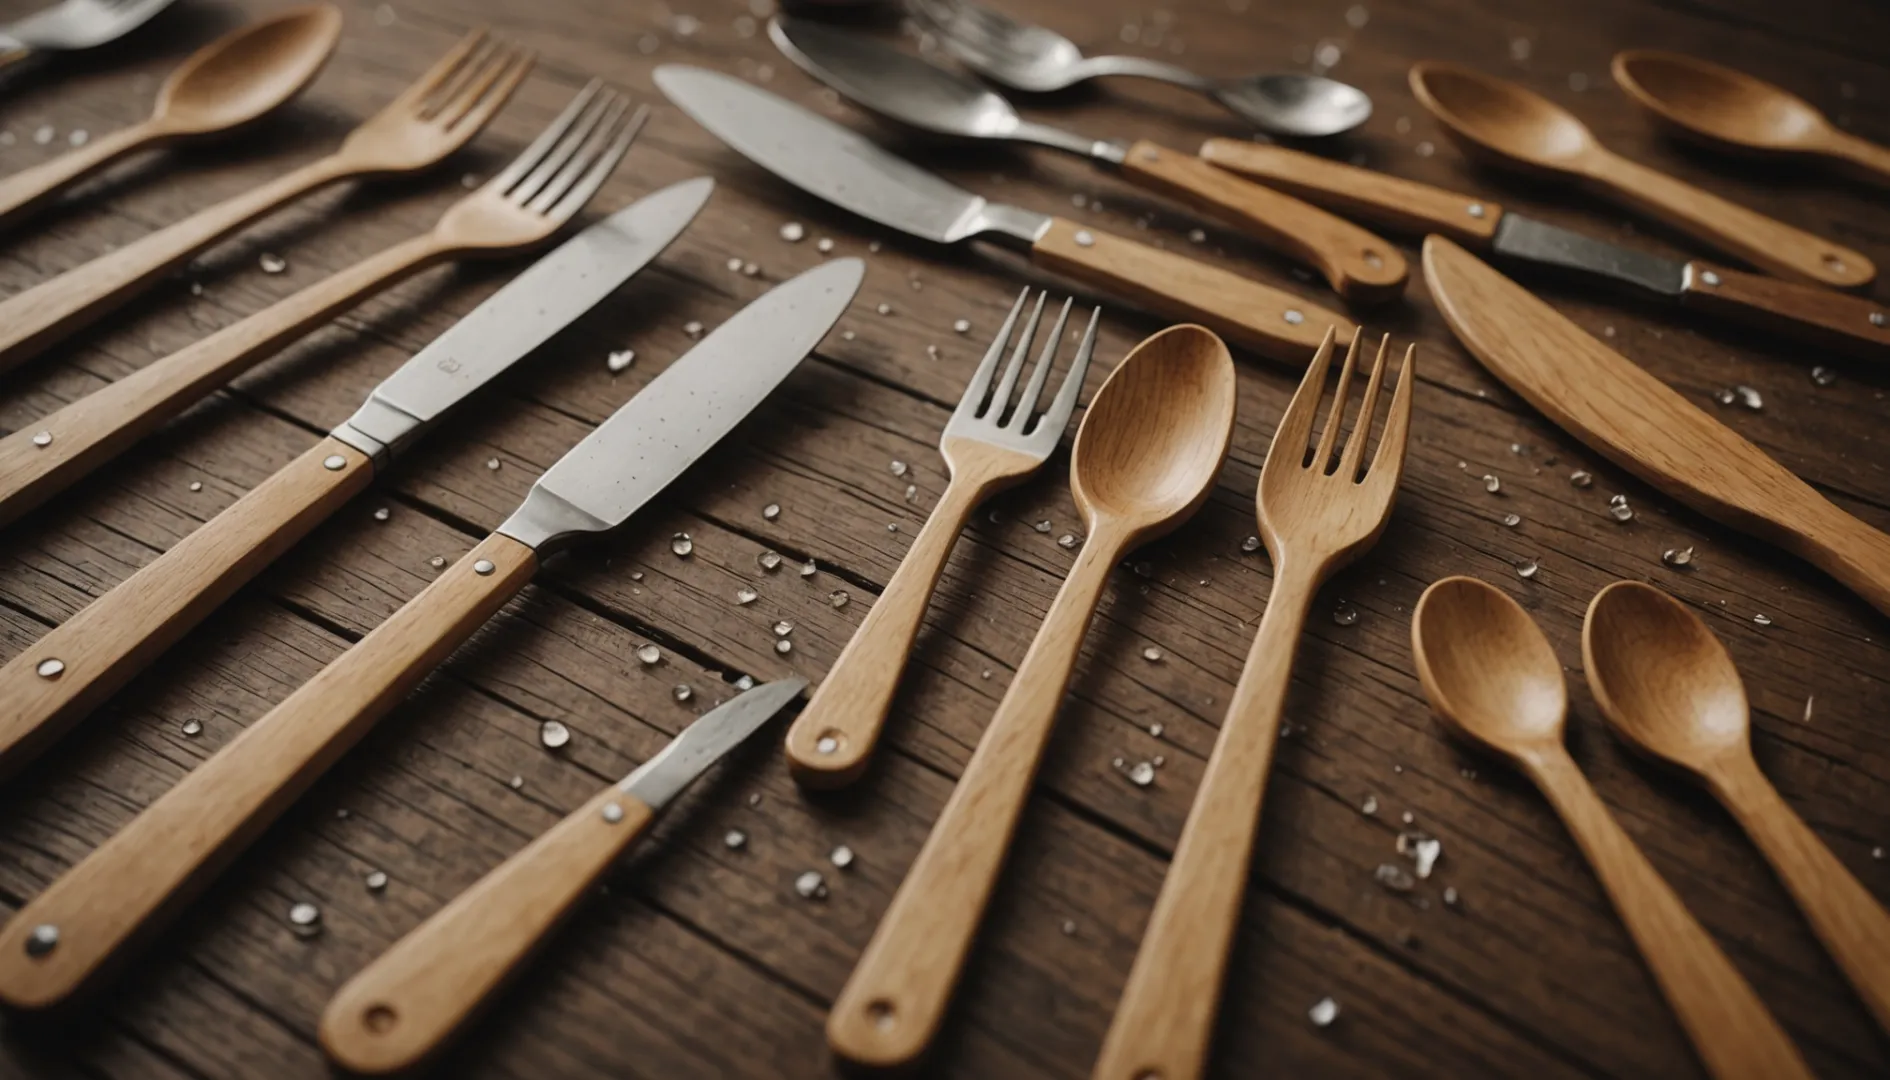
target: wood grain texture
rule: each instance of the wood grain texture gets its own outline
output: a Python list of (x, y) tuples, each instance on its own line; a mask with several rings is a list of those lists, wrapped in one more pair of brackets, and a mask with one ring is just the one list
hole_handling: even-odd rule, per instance
[(1793, 339), (1880, 363), (1890, 358), (1890, 308), (1874, 300), (1852, 296), (1826, 289), (1695, 262), (1689, 263), (1681, 302), (1699, 311), (1776, 332)]

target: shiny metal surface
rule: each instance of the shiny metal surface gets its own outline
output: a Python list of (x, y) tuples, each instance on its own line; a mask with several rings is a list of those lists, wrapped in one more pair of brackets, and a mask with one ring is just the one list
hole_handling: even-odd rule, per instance
[(658, 810), (717, 761), (751, 735), (806, 689), (807, 680), (795, 677), (756, 686), (694, 721), (664, 748), (622, 780), (617, 788)]
[(1685, 278), (1685, 264), (1631, 249), (1508, 212), (1499, 223), (1492, 241), (1492, 251), (1498, 255), (1579, 272), (1677, 299), (1682, 294)]

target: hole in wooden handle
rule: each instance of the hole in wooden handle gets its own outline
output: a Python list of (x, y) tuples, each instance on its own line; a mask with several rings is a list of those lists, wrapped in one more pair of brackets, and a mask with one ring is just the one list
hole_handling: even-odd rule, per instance
[(398, 1014), (393, 1007), (384, 1003), (377, 1003), (367, 1008), (363, 1015), (364, 1026), (373, 1034), (386, 1034), (398, 1023)]
[(874, 1000), (867, 1005), (866, 1012), (869, 1019), (873, 1024), (875, 1028), (881, 1031), (890, 1031), (896, 1022), (896, 1011), (894, 1005), (888, 1000), (882, 998)]

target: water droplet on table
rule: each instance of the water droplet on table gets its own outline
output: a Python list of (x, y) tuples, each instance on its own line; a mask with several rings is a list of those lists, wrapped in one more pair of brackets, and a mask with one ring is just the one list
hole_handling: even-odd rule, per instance
[(557, 720), (548, 720), (541, 723), (540, 736), (541, 744), (549, 749), (560, 749), (569, 743), (571, 735), (567, 726)]
[(661, 651), (655, 644), (645, 644), (637, 649), (636, 654), (638, 660), (646, 666), (653, 666), (661, 660)]
[(368, 873), (365, 877), (364, 882), (367, 889), (376, 892), (383, 891), (388, 883), (388, 875), (382, 871), (376, 870)]
[(1375, 816), (1379, 807), (1379, 803), (1375, 796), (1369, 795), (1364, 799), (1360, 809), (1362, 813), (1368, 816)]
[(689, 320), (684, 325), (683, 330), (686, 335), (693, 339), (700, 338), (704, 331), (704, 326), (699, 320)]
[(835, 590), (829, 594), (828, 600), (831, 607), (837, 610), (846, 607), (850, 600), (850, 596), (846, 590)]
[(1240, 548), (1242, 552), (1251, 553), (1260, 549), (1262, 545), (1262, 540), (1257, 536), (1251, 535), (1241, 542)]
[(763, 571), (771, 573), (777, 570), (782, 562), (782, 556), (773, 550), (764, 550), (757, 554), (757, 564)]
[(909, 467), (906, 462), (895, 459), (890, 462), (890, 472), (897, 477), (902, 477), (906, 475)]
[(693, 695), (692, 689), (686, 684), (678, 684), (673, 688), (672, 693), (673, 698), (679, 702), (686, 702), (690, 700)]
[(1535, 578), (1539, 570), (1539, 563), (1532, 559), (1523, 561), (1515, 566), (1516, 573), (1521, 578), (1526, 580)]
[(1752, 622), (1762, 627), (1767, 627), (1773, 625), (1773, 620), (1768, 616), (1762, 613), (1754, 614)]
[(1691, 565), (1694, 555), (1694, 546), (1690, 546), (1683, 548), (1671, 548), (1664, 551), (1661, 557), (1663, 563), (1670, 566), (1683, 567)]
[(1810, 378), (1814, 385), (1825, 387), (1833, 385), (1837, 380), (1837, 374), (1833, 369), (1823, 366), (1815, 366), (1810, 369)]
[(1576, 470), (1571, 473), (1569, 478), (1571, 485), (1580, 488), (1586, 488), (1592, 485), (1593, 479), (1592, 474), (1584, 470)]
[(615, 374), (620, 373), (633, 364), (636, 355), (634, 349), (613, 350), (607, 356), (607, 368), (610, 373)]
[(802, 873), (796, 879), (794, 884), (795, 890), (803, 899), (817, 899), (824, 898), (828, 891), (822, 875), (819, 871), (810, 870)]
[(779, 504), (771, 503), (763, 508), (762, 515), (765, 520), (772, 521), (778, 519), (781, 511)]
[(1158, 648), (1152, 645), (1144, 648), (1141, 654), (1145, 660), (1152, 663), (1159, 662), (1163, 659), (1163, 652)]
[(836, 868), (845, 869), (851, 866), (855, 859), (855, 854), (849, 846), (842, 844), (833, 848), (829, 855), (829, 860)]
[(1501, 519), (1504, 526), (1513, 528), (1519, 526), (1522, 520), (1521, 516), (1516, 513), (1512, 512), (1507, 514)]
[(752, 603), (758, 598), (758, 593), (753, 589), (745, 586), (738, 589), (735, 594), (735, 600), (738, 605), (746, 605)]
[(679, 532), (673, 535), (670, 545), (671, 551), (678, 557), (689, 557), (693, 551), (693, 542), (688, 533)]
[(800, 567), (800, 576), (805, 577), (810, 577), (816, 574), (818, 568), (816, 562), (810, 558)]
[(321, 919), (321, 911), (315, 904), (307, 902), (298, 902), (289, 909), (289, 920), (294, 931), (301, 936), (311, 936), (318, 932)]
[(1332, 615), (1333, 621), (1339, 626), (1351, 626), (1357, 624), (1359, 617), (1359, 613), (1356, 607), (1349, 602), (1342, 599), (1337, 603)]
[(195, 736), (201, 733), (203, 726), (200, 720), (193, 718), (185, 721), (181, 726), (182, 733), (186, 736)]
[(272, 253), (263, 253), (259, 259), (259, 264), (262, 271), (268, 274), (279, 274), (285, 271), (288, 265), (286, 260), (280, 256)]
[(803, 225), (797, 222), (790, 221), (780, 226), (779, 235), (782, 240), (791, 243), (797, 243), (805, 237), (805, 230)]
[(1415, 885), (1415, 880), (1411, 874), (1402, 867), (1389, 863), (1378, 865), (1374, 872), (1374, 878), (1385, 890), (1402, 893), (1410, 891)]
[(1340, 1006), (1330, 997), (1324, 997), (1313, 1005), (1308, 1011), (1308, 1018), (1316, 1027), (1325, 1028), (1332, 1024), (1340, 1012)]
[(1492, 474), (1485, 474), (1482, 478), (1482, 482), (1486, 491), (1493, 494), (1500, 493), (1501, 489), (1501, 483), (1499, 478)]

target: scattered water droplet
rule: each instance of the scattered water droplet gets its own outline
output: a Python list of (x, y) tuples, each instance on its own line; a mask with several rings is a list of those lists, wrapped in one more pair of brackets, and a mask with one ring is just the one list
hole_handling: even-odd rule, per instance
[(1374, 795), (1368, 795), (1364, 800), (1361, 806), (1361, 812), (1368, 816), (1375, 816), (1379, 807), (1378, 801)]
[(954, 321), (952, 328), (956, 333), (963, 334), (968, 334), (972, 327), (972, 323), (967, 319), (961, 318)]
[(1493, 494), (1500, 493), (1501, 489), (1501, 483), (1499, 478), (1492, 474), (1485, 474), (1482, 478), (1482, 482), (1486, 491)]
[(1074, 936), (1077, 931), (1077, 923), (1072, 919), (1064, 919), (1060, 925), (1060, 931), (1065, 936)]
[(1751, 411), (1760, 411), (1763, 407), (1763, 398), (1759, 391), (1752, 387), (1743, 385), (1733, 387), (1733, 392), (1739, 404)]
[(780, 226), (779, 235), (782, 240), (791, 243), (797, 243), (805, 237), (805, 229), (802, 223), (791, 221)]
[(1262, 542), (1260, 538), (1256, 536), (1251, 535), (1241, 542), (1240, 548), (1242, 552), (1249, 553), (1255, 552), (1261, 548)]
[(287, 261), (280, 256), (272, 253), (263, 253), (259, 259), (259, 264), (262, 271), (268, 274), (281, 274), (287, 267)]
[(890, 316), (893, 312), (893, 308), (890, 303), (882, 302), (876, 306), (877, 313), (883, 316)]
[(373, 513), (373, 519), (378, 522), (384, 522), (390, 519), (391, 515), (390, 509), (386, 507), (379, 507)]
[(673, 699), (679, 702), (687, 702), (693, 697), (693, 690), (686, 684), (677, 684), (672, 691)]
[(747, 839), (746, 834), (740, 830), (732, 829), (725, 833), (723, 840), (725, 847), (731, 850), (736, 850), (745, 846)]
[(685, 323), (683, 329), (684, 333), (689, 337), (693, 339), (700, 338), (704, 331), (704, 326), (699, 320), (690, 320)]
[(1811, 381), (1816, 385), (1822, 387), (1833, 385), (1837, 380), (1837, 374), (1833, 369), (1822, 366), (1813, 366), (1810, 371)]
[(842, 844), (833, 848), (829, 856), (829, 860), (836, 868), (845, 869), (851, 866), (855, 859), (855, 854), (849, 846)]
[(1768, 616), (1762, 613), (1758, 613), (1753, 616), (1753, 622), (1761, 627), (1765, 627), (1773, 625), (1773, 620)]
[(1165, 729), (1164, 725), (1159, 722), (1151, 723), (1148, 730), (1151, 737), (1158, 738), (1162, 737)]
[(1397, 851), (1414, 862), (1416, 877), (1420, 879), (1427, 879), (1442, 851), (1441, 842), (1435, 838), (1422, 833), (1406, 832), (1399, 835), (1396, 842)]
[(203, 726), (200, 720), (193, 718), (185, 721), (181, 726), (182, 733), (186, 736), (195, 736), (201, 733)]
[(689, 539), (689, 533), (679, 533), (669, 538), (669, 550), (675, 553), (677, 558), (686, 559), (696, 550), (696, 541)]
[(1330, 997), (1324, 997), (1310, 1008), (1308, 1012), (1308, 1018), (1316, 1027), (1323, 1028), (1330, 1026), (1336, 1019), (1340, 1012), (1340, 1006)]
[(202, 483), (199, 481), (192, 481), (188, 486), (188, 490), (192, 492), (201, 492), (203, 487)]
[(765, 520), (772, 521), (778, 519), (781, 509), (779, 505), (774, 503), (770, 503), (762, 509), (762, 515)]
[(783, 619), (777, 622), (773, 627), (773, 631), (777, 637), (785, 637), (792, 633), (795, 627), (791, 621)]
[(59, 930), (55, 924), (43, 923), (33, 928), (25, 944), (24, 949), (28, 956), (35, 957), (45, 956), (55, 949), (59, 941)]
[(751, 675), (743, 674), (735, 680), (734, 685), (737, 689), (745, 691), (751, 689), (755, 686), (755, 681)]
[(784, 637), (775, 642), (775, 651), (779, 654), (785, 655), (792, 651), (792, 642)]
[(1517, 575), (1525, 580), (1532, 579), (1536, 576), (1539, 570), (1539, 563), (1532, 559), (1517, 564), (1515, 568)]
[(816, 562), (810, 558), (801, 567), (799, 572), (802, 577), (810, 577), (816, 575), (818, 568)]
[(1152, 645), (1144, 648), (1142, 655), (1145, 660), (1152, 663), (1159, 662), (1163, 659), (1163, 652), (1158, 648)]
[(752, 603), (758, 598), (758, 593), (753, 589), (745, 586), (738, 589), (735, 594), (735, 600), (738, 605), (746, 605)]
[(304, 901), (293, 904), (288, 913), (290, 922), (296, 933), (301, 936), (312, 936), (318, 932), (321, 919), (321, 911), (315, 904)]
[(367, 889), (374, 892), (379, 892), (384, 890), (388, 883), (388, 876), (385, 872), (378, 870), (368, 872), (364, 879), (364, 883)]
[(828, 600), (831, 607), (837, 610), (846, 607), (850, 600), (850, 594), (845, 590), (835, 590), (829, 594)]
[(831, 238), (823, 237), (816, 242), (816, 250), (823, 254), (829, 253), (834, 250), (835, 244)]
[(508, 782), (508, 786), (515, 791), (522, 790), (525, 782), (521, 775), (514, 774)]
[(1057, 541), (1060, 546), (1066, 549), (1075, 549), (1079, 544), (1077, 537), (1073, 534), (1065, 533)]
[(801, 874), (796, 878), (794, 886), (796, 891), (803, 899), (820, 899), (826, 897), (828, 891), (822, 875), (819, 871), (810, 870)]
[(608, 371), (613, 374), (620, 373), (628, 368), (635, 360), (635, 351), (631, 349), (613, 350), (608, 354), (607, 363)]
[(778, 569), (782, 562), (782, 555), (772, 550), (763, 549), (757, 556), (756, 560), (759, 567), (766, 572), (772, 573)]
[(43, 430), (36, 433), (32, 436), (31, 441), (35, 447), (43, 448), (51, 444), (53, 437), (50, 431)]
[(436, 555), (429, 559), (429, 564), (432, 568), (437, 569), (443, 568), (446, 564), (446, 560), (444, 556), (440, 556)]
[(1571, 485), (1580, 488), (1588, 488), (1593, 482), (1592, 474), (1584, 470), (1576, 470), (1571, 473), (1569, 478)]
[(1611, 502), (1608, 512), (1611, 517), (1618, 522), (1626, 522), (1632, 520), (1634, 516), (1634, 511), (1627, 503), (1624, 496), (1616, 496), (1617, 501)]
[(1332, 614), (1333, 620), (1338, 626), (1353, 626), (1358, 622), (1359, 613), (1356, 607), (1350, 602), (1340, 599)]
[(556, 720), (547, 720), (541, 724), (540, 735), (541, 744), (549, 749), (558, 749), (567, 745), (571, 737), (570, 732), (566, 725)]
[(895, 477), (902, 477), (907, 474), (909, 467), (906, 463), (900, 460), (895, 459), (890, 462), (889, 470)]
[(1415, 880), (1411, 874), (1402, 867), (1389, 863), (1379, 864), (1374, 873), (1374, 878), (1385, 890), (1402, 893), (1410, 891), (1415, 885)]
[(638, 660), (646, 666), (653, 666), (661, 660), (661, 651), (655, 644), (645, 644), (637, 649), (636, 654)]
[(1193, 243), (1198, 244), (1204, 243), (1208, 237), (1204, 229), (1197, 228), (1190, 231), (1187, 238)]
[(1129, 781), (1139, 787), (1148, 787), (1154, 779), (1154, 768), (1149, 762), (1143, 761), (1128, 767), (1125, 774)]
[(1448, 906), (1454, 907), (1458, 905), (1460, 901), (1460, 895), (1457, 889), (1453, 886), (1448, 886), (1443, 891), (1442, 898), (1444, 903)]
[(33, 140), (36, 144), (43, 145), (49, 144), (53, 139), (56, 133), (55, 129), (50, 125), (42, 125), (34, 131)]
[(1812, 722), (1814, 713), (1815, 695), (1811, 695), (1807, 697), (1802, 718), (1802, 722), (1807, 724)]
[(1663, 563), (1670, 566), (1683, 567), (1691, 565), (1695, 550), (1693, 546), (1682, 548), (1671, 548), (1664, 551), (1661, 557)]

